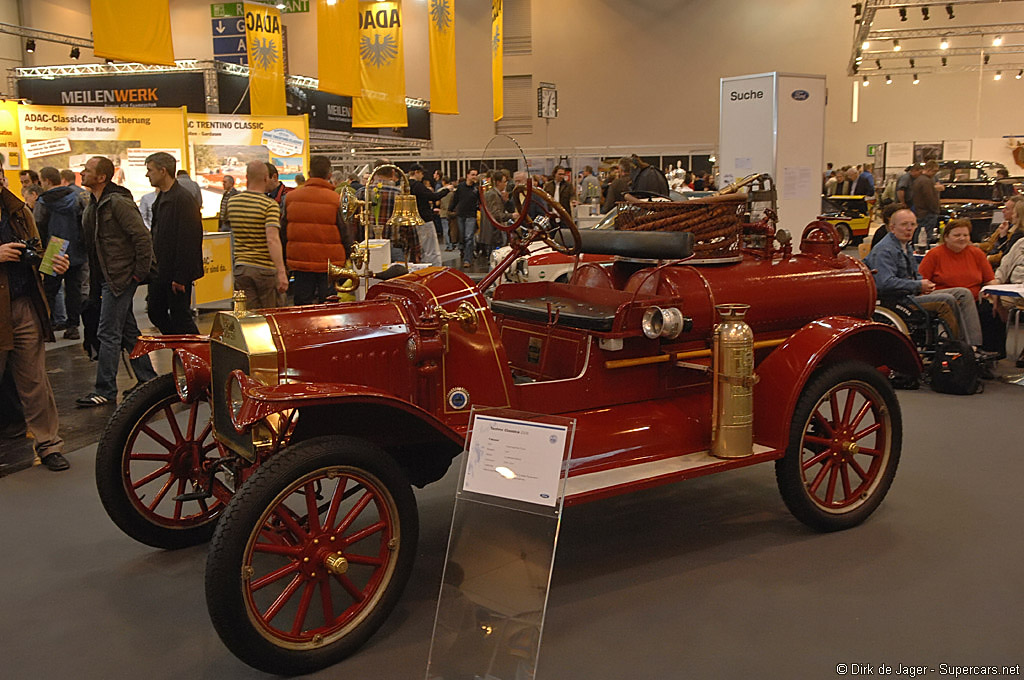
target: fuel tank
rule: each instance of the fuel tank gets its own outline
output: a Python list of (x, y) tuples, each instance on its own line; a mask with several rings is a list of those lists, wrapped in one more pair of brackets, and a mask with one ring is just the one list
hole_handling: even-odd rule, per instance
[(788, 333), (810, 322), (830, 315), (840, 315), (869, 320), (876, 301), (876, 291), (872, 274), (861, 262), (843, 255), (832, 257), (802, 254), (796, 254), (783, 258), (760, 258), (745, 256), (741, 262), (724, 264), (678, 265), (655, 270), (641, 269), (632, 274), (625, 285), (626, 291), (677, 297), (682, 313), (694, 321), (689, 337), (710, 337), (717, 319), (715, 305), (741, 303), (751, 305), (746, 320), (756, 334)]

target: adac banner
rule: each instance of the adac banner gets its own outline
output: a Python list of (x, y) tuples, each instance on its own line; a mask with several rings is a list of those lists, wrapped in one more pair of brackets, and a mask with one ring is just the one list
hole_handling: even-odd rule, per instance
[(396, 1), (371, 1), (360, 2), (359, 11), (360, 41), (360, 55), (362, 95), (354, 98), (353, 113), (353, 128), (406, 127), (404, 47), (402, 37), (401, 4)]
[(20, 147), (20, 134), (17, 115), (18, 103), (14, 101), (6, 100), (0, 102), (0, 158), (3, 164), (4, 173), (8, 180), (8, 184), (13, 187), (18, 186), (17, 179), (22, 166), (23, 159)]
[(228, 175), (234, 176), (238, 189), (245, 189), (246, 163), (254, 160), (273, 164), (277, 168), (280, 180), (290, 182), (309, 165), (308, 116), (253, 116), (218, 114), (188, 115), (188, 141), (194, 163), (196, 181), (203, 187), (215, 192), (223, 192), (223, 178)]
[(280, 11), (274, 7), (251, 3), (244, 3), (245, 23), (249, 70), (251, 111), (255, 115), (286, 115), (283, 53), (283, 34)]
[(18, 107), (18, 119), (24, 166), (36, 170), (48, 166), (80, 172), (89, 158), (98, 155), (110, 157), (115, 166), (114, 182), (128, 188), (137, 199), (153, 190), (146, 177), (145, 159), (149, 154), (159, 151), (171, 153), (186, 170), (190, 169), (187, 152), (185, 108), (149, 109), (43, 106), (27, 105)]
[(38, 105), (65, 106), (135, 107), (144, 108), (186, 106), (190, 112), (204, 113), (206, 109), (204, 79), (203, 73), (198, 72), (174, 73), (118, 74), (51, 79), (35, 78), (20, 78), (17, 83), (19, 97)]

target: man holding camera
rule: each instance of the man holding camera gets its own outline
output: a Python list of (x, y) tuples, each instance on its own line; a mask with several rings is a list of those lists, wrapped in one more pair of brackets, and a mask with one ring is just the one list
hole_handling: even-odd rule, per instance
[[(49, 470), (56, 471), (68, 470), (69, 464), (62, 454), (63, 441), (59, 435), (57, 407), (46, 372), (44, 341), (54, 341), (44, 293), (38, 268), (41, 261), (42, 249), (32, 213), (23, 202), (5, 187), (0, 189), (0, 374), (10, 365), (28, 429), (34, 435), (36, 452)], [(54, 272), (60, 276), (68, 270), (68, 257), (57, 255), (53, 261)]]

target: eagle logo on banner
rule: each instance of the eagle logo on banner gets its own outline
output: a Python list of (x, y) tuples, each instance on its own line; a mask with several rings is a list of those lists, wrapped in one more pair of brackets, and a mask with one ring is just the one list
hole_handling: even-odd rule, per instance
[(371, 42), (370, 36), (363, 36), (361, 39), (360, 51), (362, 59), (377, 68), (388, 65), (394, 60), (398, 53), (397, 42), (392, 34), (383, 36), (376, 34)]
[(275, 40), (264, 38), (253, 40), (250, 50), (251, 51), (250, 60), (263, 69), (269, 69), (277, 60), (277, 50)]
[(430, 12), (431, 20), (438, 31), (441, 32), (447, 31), (452, 25), (449, 0), (431, 0)]

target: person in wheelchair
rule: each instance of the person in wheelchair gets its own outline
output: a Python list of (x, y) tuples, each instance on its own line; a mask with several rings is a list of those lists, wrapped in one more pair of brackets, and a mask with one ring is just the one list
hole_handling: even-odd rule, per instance
[(978, 352), (978, 348), (982, 343), (982, 334), (974, 296), (968, 288), (954, 287), (938, 291), (935, 283), (920, 276), (912, 250), (911, 241), (917, 228), (917, 219), (911, 210), (904, 208), (893, 213), (889, 225), (889, 233), (873, 248), (863, 262), (872, 269), (879, 298), (883, 300), (910, 297), (919, 305), (930, 311), (936, 311), (940, 307), (947, 307), (955, 322), (952, 329), (957, 338), (974, 349), (979, 359), (987, 361), (996, 358), (993, 353)]

